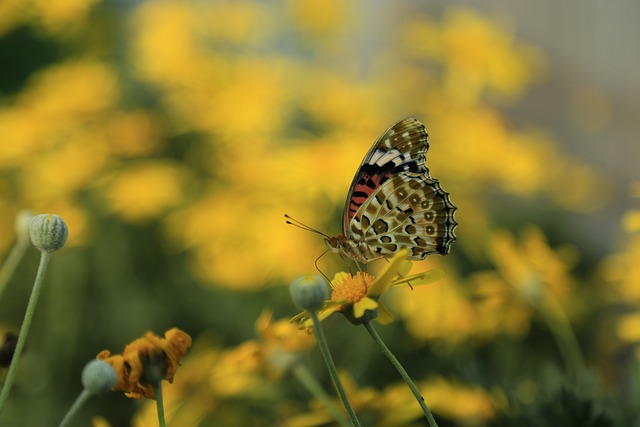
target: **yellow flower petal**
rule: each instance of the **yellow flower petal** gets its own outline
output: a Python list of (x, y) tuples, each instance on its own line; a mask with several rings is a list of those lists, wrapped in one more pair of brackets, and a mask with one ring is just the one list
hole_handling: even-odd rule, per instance
[(334, 283), (340, 283), (344, 281), (349, 275), (348, 273), (344, 272), (339, 272), (335, 274), (333, 280), (331, 281), (332, 285)]
[(367, 294), (373, 297), (377, 297), (385, 293), (389, 288), (394, 277), (398, 274), (400, 269), (403, 267), (403, 263), (409, 255), (408, 249), (403, 249), (396, 254), (390, 261), (388, 265), (382, 270), (377, 279)]
[(381, 300), (379, 301), (378, 302), (378, 315), (375, 320), (379, 323), (383, 325), (386, 325), (392, 323), (396, 317), (387, 309), (386, 304), (385, 306)]
[(366, 297), (353, 305), (353, 310), (355, 318), (361, 318), (364, 314), (366, 310), (374, 310), (379, 307), (378, 303), (370, 298)]

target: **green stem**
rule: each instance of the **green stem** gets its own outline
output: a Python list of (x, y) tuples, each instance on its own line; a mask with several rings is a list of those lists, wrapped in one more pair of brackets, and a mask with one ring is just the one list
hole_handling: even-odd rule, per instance
[(0, 271), (0, 297), (1, 297), (9, 281), (29, 246), (29, 239), (18, 239), (8, 256)]
[(0, 414), (4, 408), (11, 388), (14, 381), (17, 369), (31, 324), (34, 314), (40, 292), (50, 258), (50, 253), (41, 250), (41, 255), (40, 262), (32, 291), (21, 327), (11, 365), (8, 370), (4, 385), (0, 394)]
[(70, 420), (74, 417), (82, 406), (88, 399), (91, 395), (91, 393), (85, 389), (84, 389), (73, 404), (61, 422), (59, 427), (65, 427), (69, 424)]
[(348, 421), (334, 403), (316, 379), (304, 365), (299, 364), (293, 368), (292, 372), (296, 377), (310, 392), (316, 399), (322, 403), (325, 408), (339, 425), (343, 427), (347, 427), (350, 425)]
[(430, 427), (437, 427), (437, 424), (426, 404), (424, 399), (415, 385), (403, 367), (386, 345), (373, 327), (370, 321), (363, 322), (363, 324), (380, 348), (382, 352), (396, 369), (409, 387), (420, 405), (426, 417)]
[(317, 315), (317, 311), (309, 311), (310, 317), (312, 321), (316, 335), (317, 341), (326, 365), (335, 387), (345, 407), (352, 425), (356, 427), (360, 427), (360, 424), (354, 411), (349, 401), (339, 378), (337, 370), (330, 354), (328, 346), (325, 339), (321, 323)]
[(545, 300), (537, 303), (538, 311), (548, 326), (553, 335), (563, 359), (569, 376), (575, 382), (579, 377), (580, 373), (585, 372), (586, 368), (586, 364), (582, 355), (578, 340), (564, 311), (558, 301), (548, 292)]
[(157, 411), (159, 427), (166, 427), (166, 424), (164, 411), (162, 391), (162, 387), (160, 383), (156, 386), (154, 386), (154, 390), (156, 401), (157, 407)]

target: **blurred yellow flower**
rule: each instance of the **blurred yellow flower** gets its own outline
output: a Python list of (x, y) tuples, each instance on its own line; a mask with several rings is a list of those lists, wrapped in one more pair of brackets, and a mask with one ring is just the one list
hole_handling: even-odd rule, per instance
[[(630, 209), (623, 214), (622, 220), (622, 224), (623, 230), (629, 233), (635, 233), (640, 232), (640, 209)], [(632, 181), (629, 187), (630, 196), (634, 198), (640, 199), (640, 181)]]
[[(640, 223), (637, 210), (632, 209), (624, 213), (622, 221), (622, 227), (629, 235), (621, 250), (605, 258), (599, 266), (600, 273), (606, 281), (612, 284), (615, 294), (611, 297), (609, 289), (605, 289), (607, 300), (620, 301), (632, 310), (622, 314), (617, 318), (615, 330), (617, 338), (623, 343), (636, 346), (636, 357), (640, 357), (640, 350), (637, 346), (640, 341), (640, 286), (637, 286), (640, 282), (640, 244), (640, 229), (636, 223)], [(640, 187), (637, 183), (632, 188), (632, 196), (640, 199)]]
[(77, 118), (90, 119), (92, 115), (106, 110), (113, 105), (119, 94), (116, 76), (110, 66), (102, 62), (89, 59), (81, 59), (51, 66), (33, 77), (30, 85), (25, 92), (21, 93), (18, 100), (18, 105), (30, 108), (32, 112), (42, 119), (47, 121), (66, 120)]
[(32, 0), (31, 3), (38, 14), (39, 22), (49, 31), (54, 34), (68, 30), (70, 26), (77, 25), (85, 20), (92, 7), (101, 0)]
[[(176, 250), (188, 250), (188, 265), (193, 273), (205, 283), (236, 289), (260, 289), (268, 282), (283, 275), (294, 275), (305, 271), (319, 252), (316, 236), (306, 236), (284, 222), (282, 207), (274, 201), (261, 198), (274, 196), (243, 191), (239, 189), (212, 191), (208, 197), (204, 197), (181, 210), (168, 216), (165, 221), (165, 229), (169, 241)], [(299, 237), (299, 246), (294, 246), (295, 237)], [(258, 199), (252, 199), (249, 195), (255, 195)]]
[[(349, 373), (341, 372), (340, 377), (350, 401), (358, 417), (364, 425), (385, 427), (404, 426), (412, 426), (424, 416), (419, 406), (415, 405), (415, 398), (407, 387), (405, 383), (393, 384), (380, 391), (370, 387), (360, 389)], [(423, 395), (428, 396), (430, 409), (437, 415), (441, 415), (462, 425), (477, 423), (492, 419), (496, 412), (490, 395), (480, 387), (465, 384), (436, 377), (425, 381), (421, 381), (418, 387)], [(316, 402), (312, 402), (311, 412), (290, 417), (285, 422), (285, 427), (311, 427), (325, 425), (334, 420), (322, 405)]]
[(143, 337), (135, 340), (126, 346), (122, 354), (112, 356), (109, 350), (104, 350), (97, 355), (96, 359), (103, 360), (111, 365), (118, 375), (118, 382), (113, 390), (123, 390), (127, 397), (140, 399), (141, 398), (155, 399), (154, 385), (147, 382), (145, 369), (158, 367), (150, 364), (158, 363), (162, 364), (163, 376), (169, 383), (173, 383), (175, 373), (181, 360), (192, 343), (190, 336), (176, 327), (165, 332), (163, 339), (148, 331)]
[(105, 123), (106, 143), (109, 148), (110, 153), (115, 156), (130, 157), (151, 155), (152, 153), (160, 148), (160, 136), (162, 132), (158, 118), (143, 110), (126, 111), (115, 112), (107, 118)]
[[(318, 200), (330, 200), (334, 203), (342, 203), (353, 171), (357, 165), (342, 152), (332, 161), (331, 156), (336, 151), (332, 140), (315, 145), (283, 148), (274, 146), (261, 147), (259, 142), (250, 151), (243, 145), (228, 147), (225, 158), (205, 157), (203, 166), (210, 168), (225, 182), (224, 186), (215, 181), (205, 187), (205, 191), (200, 198), (167, 217), (164, 223), (169, 242), (178, 250), (188, 250), (192, 271), (206, 283), (238, 289), (259, 289), (271, 280), (303, 274), (313, 267), (313, 260), (323, 252), (323, 241), (313, 234), (303, 232), (286, 224), (283, 215), (289, 213), (311, 224), (328, 221), (324, 212), (316, 208)], [(339, 170), (328, 176), (326, 165), (331, 161)], [(353, 147), (345, 148), (346, 153), (358, 151)], [(353, 166), (341, 166), (351, 160)]]
[[(113, 105), (118, 96), (118, 92), (115, 77), (109, 67), (103, 63), (91, 60), (77, 60), (66, 63), (53, 65), (35, 74), (29, 81), (25, 90), (18, 94), (8, 108), (0, 110), (0, 135), (5, 143), (0, 147), (0, 165), (30, 165), (36, 155), (56, 157), (56, 150), (59, 146), (68, 151), (83, 152), (86, 146), (97, 152), (83, 160), (92, 162), (93, 158), (101, 159), (103, 151), (102, 138), (96, 130), (96, 124)], [(75, 167), (82, 168), (82, 163), (78, 163)]]
[(230, 42), (248, 44), (257, 41), (264, 43), (269, 27), (270, 13), (258, 4), (224, 3), (202, 3), (197, 6), (179, 1), (144, 2), (133, 16), (133, 25), (136, 29), (132, 59), (142, 76), (166, 88), (167, 93), (163, 100), (174, 114), (177, 122), (186, 129), (200, 129), (234, 139), (262, 135), (280, 127), (284, 116), (281, 109), (287, 92), (286, 76), (289, 64), (280, 57), (270, 57), (246, 55), (229, 56), (222, 50), (211, 49), (209, 45), (225, 44)]
[[(444, 276), (440, 281), (429, 286), (416, 287), (410, 292), (398, 292), (393, 295), (392, 306), (399, 314), (410, 335), (415, 338), (426, 341), (436, 338), (453, 343), (461, 341), (475, 331), (477, 324), (477, 314), (472, 302), (468, 298), (464, 290), (465, 286), (455, 278), (455, 272)], [(440, 264), (437, 259), (430, 261), (436, 265)]]
[(511, 234), (505, 231), (494, 231), (489, 237), (489, 256), (496, 266), (497, 271), (476, 273), (471, 278), (474, 294), (480, 298), (477, 305), (480, 315), (478, 328), (489, 332), (502, 330), (510, 334), (520, 335), (528, 331), (530, 318), (534, 310), (544, 306), (555, 311), (557, 301), (562, 307), (569, 308), (573, 279), (570, 272), (577, 260), (576, 250), (571, 245), (554, 250), (550, 248), (541, 230), (535, 226), (531, 226), (524, 230), (521, 242), (518, 246)]
[(634, 313), (622, 316), (617, 325), (617, 335), (622, 341), (634, 343), (640, 342), (640, 312), (638, 313)]
[(337, 32), (344, 28), (344, 24), (349, 21), (349, 16), (350, 8), (355, 6), (352, 2), (341, 0), (326, 0), (322, 1), (312, 0), (290, 0), (288, 3), (290, 13), (292, 14), (295, 25), (299, 28), (303, 35), (312, 39), (316, 42), (326, 42), (327, 37), (335, 36)]
[(271, 312), (265, 309), (256, 322), (256, 330), (260, 341), (260, 355), (263, 361), (266, 372), (273, 377), (277, 377), (287, 372), (301, 362), (303, 356), (311, 349), (315, 346), (315, 337), (302, 331), (294, 325), (287, 319), (282, 319), (278, 321), (273, 321)]
[(445, 66), (445, 89), (450, 96), (464, 103), (476, 103), (486, 90), (494, 91), (504, 96), (513, 97), (520, 95), (523, 89), (530, 85), (543, 68), (540, 56), (532, 47), (522, 44), (516, 44), (511, 34), (476, 12), (464, 7), (450, 7), (445, 10), (439, 27), (425, 17), (415, 19), (406, 25), (404, 37), (405, 49), (409, 52), (437, 60)]
[[(180, 368), (180, 381), (170, 388), (163, 390), (163, 394), (167, 419), (170, 425), (186, 426), (195, 425), (213, 414), (227, 400), (255, 398), (264, 399), (268, 396), (274, 397), (279, 378), (299, 362), (301, 357), (315, 345), (315, 338), (290, 324), (288, 319), (273, 321), (271, 311), (265, 310), (256, 321), (257, 340), (246, 341), (232, 349), (222, 350), (212, 346), (205, 337), (197, 341), (189, 357)], [(141, 427), (157, 422), (156, 407), (152, 404), (145, 404), (135, 417), (132, 426)]]
[(628, 210), (623, 216), (622, 221), (622, 226), (624, 230), (630, 233), (636, 232), (640, 232), (640, 210), (636, 209)]
[(289, 95), (286, 91), (288, 64), (280, 58), (241, 58), (226, 62), (224, 83), (208, 92), (207, 100), (196, 94), (201, 102), (193, 105), (199, 108), (190, 108), (186, 105), (179, 106), (185, 110), (189, 108), (193, 120), (200, 128), (210, 130), (234, 141), (270, 134), (283, 128), (285, 116), (285, 101)]
[(36, 201), (47, 201), (51, 203), (60, 198), (74, 193), (85, 188), (103, 172), (108, 165), (109, 157), (105, 146), (102, 141), (94, 139), (91, 132), (80, 132), (78, 133), (70, 134), (64, 143), (58, 144), (56, 148), (33, 157), (23, 168), (24, 178), (22, 185), (23, 197)]
[(10, 31), (16, 26), (20, 24), (25, 17), (24, 12), (26, 8), (23, 0), (6, 0), (1, 2), (0, 3), (0, 35)]
[[(359, 387), (355, 380), (348, 372), (342, 371), (339, 375), (346, 393), (353, 408), (363, 425), (384, 427), (407, 426), (412, 422), (423, 417), (420, 407), (415, 404), (415, 399), (404, 383), (390, 386), (383, 391), (379, 391), (371, 387)], [(288, 417), (284, 425), (288, 427), (308, 427), (323, 426), (335, 420), (320, 402), (311, 401), (309, 412)]]
[(105, 194), (108, 209), (117, 214), (127, 222), (140, 222), (159, 217), (169, 209), (177, 206), (182, 203), (184, 189), (188, 176), (186, 170), (179, 164), (160, 160), (137, 163), (126, 167), (115, 173), (106, 186)]
[[(600, 273), (604, 279), (614, 285), (619, 294), (617, 297), (621, 300), (634, 305), (640, 307), (640, 267), (639, 259), (640, 261), (640, 212), (636, 209), (631, 209), (623, 214), (622, 221), (622, 227), (629, 235), (619, 251), (606, 257), (599, 265)], [(640, 199), (640, 181), (635, 181), (631, 183), (630, 189), (631, 197)], [(627, 326), (622, 329), (630, 328)]]
[(455, 381), (451, 381), (441, 377), (435, 377), (420, 383), (419, 387), (425, 395), (429, 395), (429, 403), (432, 410), (435, 414), (454, 420), (458, 423), (475, 425), (482, 421), (486, 421), (495, 417), (496, 410), (491, 397), (484, 389), (478, 386), (465, 385)]
[(91, 427), (112, 427), (110, 423), (104, 418), (100, 416), (94, 416), (91, 420)]

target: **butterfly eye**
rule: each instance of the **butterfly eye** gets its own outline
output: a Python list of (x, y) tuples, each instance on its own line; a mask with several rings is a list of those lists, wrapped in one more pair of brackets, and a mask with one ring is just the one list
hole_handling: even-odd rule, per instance
[(330, 249), (337, 249), (338, 245), (338, 239), (335, 237), (329, 237), (331, 238), (326, 238), (325, 241), (327, 245)]

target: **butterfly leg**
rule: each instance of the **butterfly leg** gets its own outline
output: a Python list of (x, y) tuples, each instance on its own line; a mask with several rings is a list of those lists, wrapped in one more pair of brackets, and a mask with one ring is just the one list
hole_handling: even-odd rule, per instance
[[(405, 277), (400, 273), (398, 271), (397, 276), (401, 279), (403, 279)], [(414, 289), (410, 282), (407, 282), (407, 284), (410, 288), (412, 290)], [(387, 263), (390, 263), (390, 260), (388, 258), (384, 258)]]
[(318, 263), (321, 258), (328, 252), (328, 249), (327, 248), (321, 255), (317, 257), (314, 263), (316, 270), (326, 279), (328, 283), (331, 283), (331, 281), (328, 277), (319, 267)]

